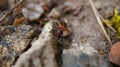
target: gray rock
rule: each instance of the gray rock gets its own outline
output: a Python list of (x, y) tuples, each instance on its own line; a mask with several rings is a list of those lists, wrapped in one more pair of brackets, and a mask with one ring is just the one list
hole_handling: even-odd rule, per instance
[(15, 60), (15, 58), (21, 54), (23, 50), (25, 50), (32, 38), (33, 34), (34, 36), (34, 31), (31, 26), (27, 25), (29, 26), (25, 25), (22, 25), (18, 26), (9, 26), (11, 27), (8, 26), (4, 27), (0, 27), (0, 36), (1, 34), (0, 41), (0, 67), (10, 67), (10, 65), (12, 65)]
[(103, 57), (100, 57), (99, 53), (88, 43), (83, 43), (79, 44), (77, 43), (73, 43), (71, 48), (63, 51), (62, 60), (63, 58), (63, 67), (108, 67), (107, 62), (106, 62), (101, 58)]

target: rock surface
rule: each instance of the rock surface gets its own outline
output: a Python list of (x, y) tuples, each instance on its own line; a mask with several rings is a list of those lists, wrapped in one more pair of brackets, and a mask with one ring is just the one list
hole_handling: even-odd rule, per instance
[(25, 25), (22, 25), (18, 26), (14, 26), (8, 27), (10, 26), (6, 27), (0, 27), (0, 67), (10, 67), (12, 63), (16, 60), (14, 59), (21, 54), (24, 49), (25, 51), (26, 46), (28, 46), (28, 44), (29, 44), (31, 40), (33, 35), (34, 35), (34, 31), (31, 26), (27, 25), (29, 26)]
[(42, 31), (42, 32), (39, 36), (38, 40), (33, 43), (31, 48), (20, 56), (20, 57), (17, 61), (15, 65), (12, 67), (57, 67), (56, 61), (55, 60), (55, 56), (54, 47), (53, 47), (55, 44), (56, 40), (52, 33), (52, 22), (50, 22), (46, 24)]
[(83, 43), (79, 44), (77, 43), (73, 43), (71, 48), (63, 51), (63, 56), (62, 54), (63, 62), (63, 67), (108, 67), (108, 65), (107, 64), (99, 54), (97, 51), (98, 50), (96, 50), (88, 43)]

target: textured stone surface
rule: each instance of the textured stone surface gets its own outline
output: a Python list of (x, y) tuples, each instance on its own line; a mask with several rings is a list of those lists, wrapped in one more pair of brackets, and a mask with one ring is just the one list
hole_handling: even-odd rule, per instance
[(24, 51), (27, 45), (28, 47), (28, 45), (31, 40), (32, 35), (33, 37), (34, 31), (31, 26), (23, 25), (19, 25), (21, 26), (12, 26), (8, 27), (10, 26), (6, 27), (0, 27), (0, 67), (10, 67), (10, 66), (13, 62), (15, 59), (15, 57), (22, 53), (23, 49)]
[(56, 61), (55, 60), (55, 56), (54, 47), (53, 47), (55, 44), (56, 40), (52, 33), (52, 23), (50, 22), (48, 23), (47, 23), (43, 29), (41, 34), (39, 36), (38, 40), (37, 40), (33, 43), (31, 48), (20, 56), (20, 57), (14, 66), (15, 67), (57, 67)]
[(109, 54), (109, 59), (112, 63), (120, 65), (120, 42), (119, 42), (115, 44), (111, 47), (111, 50)]
[(71, 48), (63, 51), (63, 56), (62, 54), (63, 62), (63, 67), (108, 67), (108, 65), (107, 64), (99, 54), (97, 51), (98, 50), (96, 50), (88, 43), (83, 43), (79, 44), (77, 43), (73, 43)]

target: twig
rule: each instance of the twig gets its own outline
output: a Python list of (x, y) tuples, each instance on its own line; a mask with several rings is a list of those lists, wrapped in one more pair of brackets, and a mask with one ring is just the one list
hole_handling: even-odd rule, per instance
[(97, 20), (104, 34), (110, 45), (111, 47), (112, 45), (112, 43), (110, 37), (108, 36), (104, 26), (103, 25), (101, 20), (99, 16), (97, 11), (93, 2), (93, 0), (89, 0), (91, 6)]
[(26, 0), (20, 0), (14, 7), (6, 12), (5, 11), (5, 15), (4, 13), (0, 19), (0, 22), (6, 18), (9, 14), (13, 12), (13, 10), (17, 7)]
[(112, 26), (107, 23), (103, 17), (99, 15), (101, 19), (112, 31), (116, 33), (117, 32)]
[(4, 26), (0, 27), (1, 28), (9, 27), (13, 27), (13, 25), (9, 25), (11, 26)]

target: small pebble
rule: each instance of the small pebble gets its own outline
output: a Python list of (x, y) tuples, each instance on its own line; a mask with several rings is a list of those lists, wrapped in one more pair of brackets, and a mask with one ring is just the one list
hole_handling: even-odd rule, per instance
[(7, 53), (8, 50), (5, 46), (3, 49), (2, 55), (3, 54)]
[(111, 47), (111, 50), (109, 54), (109, 61), (115, 64), (120, 65), (120, 42), (119, 42), (115, 44)]
[(23, 14), (25, 18), (30, 19), (28, 20), (33, 21), (37, 20), (41, 17), (44, 12), (43, 8), (39, 5), (35, 3), (29, 3), (26, 7), (22, 9), (22, 14)]
[(48, 16), (53, 18), (57, 18), (61, 17), (61, 13), (56, 9), (54, 8), (49, 14)]

